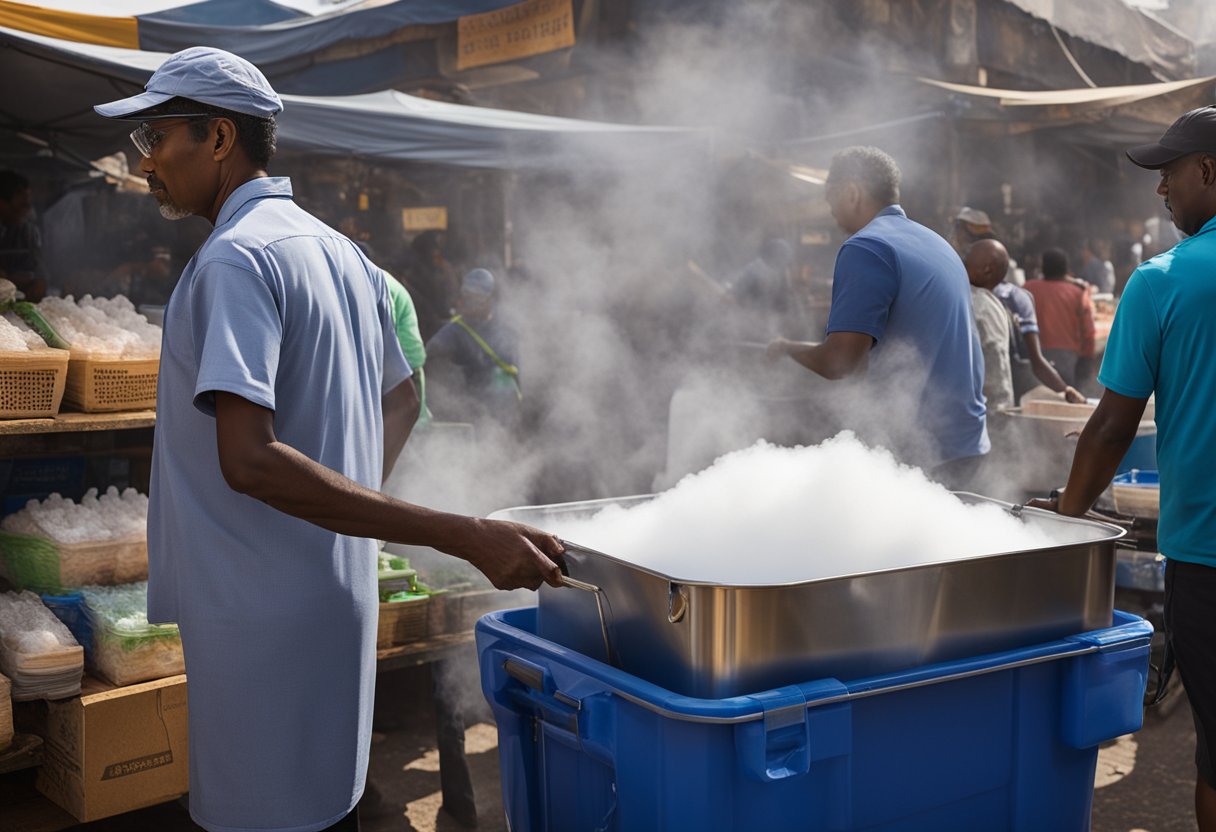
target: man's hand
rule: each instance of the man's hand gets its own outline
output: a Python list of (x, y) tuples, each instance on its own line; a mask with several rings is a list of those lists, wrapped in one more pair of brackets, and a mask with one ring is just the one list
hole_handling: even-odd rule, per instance
[(556, 587), (561, 585), (560, 565), (564, 548), (556, 536), (519, 523), (490, 520), (475, 520), (473, 530), (467, 542), (444, 551), (467, 560), (487, 577), (496, 588), (505, 590), (523, 587), (534, 590), (544, 582)]
[(1036, 498), (1027, 502), (1025, 506), (1031, 508), (1036, 508), (1058, 513), (1059, 507), (1059, 496), (1053, 496), (1046, 498)]
[(788, 355), (788, 346), (791, 342), (781, 336), (772, 340), (768, 345), (766, 349), (766, 355), (769, 361), (775, 361)]
[(1064, 397), (1067, 402), (1077, 404), (1082, 404), (1086, 403), (1087, 399), (1084, 395), (1072, 386), (1066, 386), (1063, 392)]

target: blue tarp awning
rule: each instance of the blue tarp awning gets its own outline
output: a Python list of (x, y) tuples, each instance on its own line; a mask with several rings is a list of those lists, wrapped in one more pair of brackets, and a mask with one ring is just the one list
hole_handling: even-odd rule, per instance
[(196, 45), (216, 46), (238, 54), (259, 66), (281, 92), (315, 95), (336, 95), (368, 92), (403, 83), (409, 78), (436, 74), (433, 38), (422, 42), (400, 33), (413, 27), (452, 23), (465, 16), (493, 11), (516, 4), (516, 0), (271, 0), (0, 0), (0, 28), (81, 44), (170, 53)]
[[(390, 90), (358, 95), (322, 97), (284, 95), (285, 109), (278, 119), (281, 148), (322, 154), (503, 169), (596, 166), (633, 157), (684, 154), (706, 149), (705, 135), (688, 129), (603, 123), (438, 102)], [(71, 42), (0, 28), (0, 77), (23, 80), (0, 87), (0, 125), (10, 139), (22, 132), (73, 150), (78, 155), (100, 156), (123, 146), (129, 124), (103, 119), (92, 112), (92, 105), (136, 93), (168, 54)]]

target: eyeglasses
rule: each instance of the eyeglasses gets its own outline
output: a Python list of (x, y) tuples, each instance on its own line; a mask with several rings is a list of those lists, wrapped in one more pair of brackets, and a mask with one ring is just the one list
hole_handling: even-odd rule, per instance
[[(202, 120), (210, 120), (216, 117), (212, 114), (166, 114), (168, 115), (147, 117), (137, 128), (130, 133), (130, 139), (144, 158), (150, 158), (152, 150), (165, 136), (169, 130), (182, 125)], [(182, 123), (163, 128), (152, 127), (151, 120), (182, 119)]]

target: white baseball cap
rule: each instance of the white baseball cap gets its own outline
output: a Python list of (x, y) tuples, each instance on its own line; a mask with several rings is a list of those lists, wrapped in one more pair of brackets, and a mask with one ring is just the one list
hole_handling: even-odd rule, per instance
[(259, 69), (241, 57), (226, 51), (210, 47), (192, 47), (173, 54), (159, 67), (146, 84), (144, 92), (134, 96), (94, 107), (97, 113), (107, 118), (124, 119), (178, 97), (257, 117), (268, 118), (284, 110), (282, 101)]

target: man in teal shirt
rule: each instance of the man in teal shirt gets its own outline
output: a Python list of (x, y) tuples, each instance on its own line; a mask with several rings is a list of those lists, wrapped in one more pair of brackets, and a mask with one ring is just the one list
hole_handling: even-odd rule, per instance
[(1216, 360), (1216, 152), (1216, 106), (1192, 110), (1172, 125), (1159, 142), (1132, 148), (1127, 156), (1140, 167), (1161, 171), (1158, 191), (1178, 228), (1188, 236), (1180, 244), (1142, 264), (1128, 280), (1108, 342), (1099, 378), (1106, 391), (1080, 438), (1067, 487), (1057, 499), (1033, 503), (1074, 517), (1085, 513), (1108, 484), (1134, 437), (1149, 396), (1156, 395), (1157, 455), (1161, 481), (1158, 545), (1167, 558), (1165, 616), (1167, 650), (1175, 659), (1194, 714), (1197, 737), (1195, 805), (1200, 832), (1216, 831), (1216, 777), (1212, 754), (1216, 752), (1216, 480), (1210, 470), (1216, 455)]

